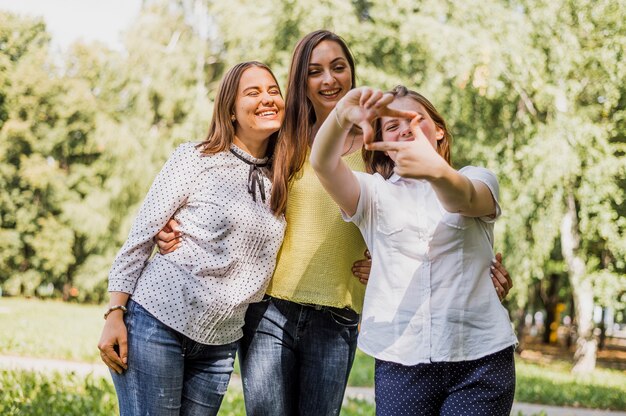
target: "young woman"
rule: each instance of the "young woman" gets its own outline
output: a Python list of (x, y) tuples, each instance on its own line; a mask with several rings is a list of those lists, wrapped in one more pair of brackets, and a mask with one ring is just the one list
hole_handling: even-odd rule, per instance
[[(271, 182), (268, 164), (284, 114), (284, 102), (276, 79), (268, 67), (258, 62), (245, 62), (230, 69), (221, 81), (215, 102), (208, 138), (200, 144), (187, 143), (178, 147), (156, 178), (134, 222), (127, 241), (117, 255), (109, 275), (110, 306), (105, 315), (106, 322), (99, 345), (102, 359), (111, 369), (122, 415), (213, 415), (217, 413), (230, 378), (248, 304), (261, 300), (273, 271), (277, 252), (282, 242), (285, 226), (284, 216), (272, 211), (270, 205)], [(153, 246), (152, 239), (173, 215), (185, 236), (185, 244), (176, 252), (149, 259)]]
[[(287, 226), (284, 242), (278, 256), (276, 269), (264, 300), (249, 307), (240, 348), (240, 359), (247, 415), (338, 415), (355, 353), (359, 316), (362, 309), (364, 289), (369, 273), (370, 260), (362, 260), (365, 244), (357, 227), (342, 220), (335, 204), (320, 184), (309, 163), (310, 147), (317, 131), (339, 100), (355, 86), (354, 60), (345, 42), (338, 35), (326, 30), (319, 30), (308, 34), (299, 41), (293, 53), (288, 82), (284, 125), (274, 155), (273, 209), (278, 212), (286, 211)], [(342, 150), (342, 158), (352, 170), (366, 169), (361, 156), (362, 137), (354, 130)], [(173, 221), (157, 237), (162, 254), (181, 247), (180, 232), (171, 231), (177, 224)], [(511, 285), (506, 270), (496, 261), (494, 272), (494, 285), (501, 296), (505, 296)]]
[[(351, 91), (338, 103), (317, 134), (311, 154), (311, 163), (322, 184), (342, 210), (345, 218), (359, 227), (373, 255), (371, 276), (366, 293), (358, 347), (376, 358), (375, 382), (377, 415), (417, 414), (426, 415), (509, 415), (512, 404), (515, 386), (513, 347), (516, 341), (508, 316), (487, 278), (493, 253), (493, 225), (500, 213), (497, 178), (484, 168), (467, 167), (457, 171), (450, 166), (450, 135), (443, 119), (430, 102), (418, 93), (397, 86), (389, 95), (365, 87)], [(340, 158), (352, 124), (362, 127), (366, 149), (378, 151), (367, 155), (368, 174), (351, 170)], [(370, 122), (377, 117), (376, 142), (370, 143), (374, 134)]]

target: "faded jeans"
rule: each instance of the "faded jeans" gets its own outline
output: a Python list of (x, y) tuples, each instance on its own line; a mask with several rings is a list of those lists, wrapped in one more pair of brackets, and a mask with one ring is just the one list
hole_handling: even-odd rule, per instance
[(349, 373), (355, 356), (359, 315), (352, 310), (299, 304), (266, 296), (263, 301), (249, 306), (239, 351), (246, 411), (249, 416), (279, 415), (283, 416), (300, 415), (330, 416), (339, 414)]
[(118, 398), (121, 416), (138, 416), (142, 415), (159, 416), (186, 415), (184, 416), (217, 415), (221, 403), (229, 382), (233, 367), (238, 342), (222, 345), (205, 345), (194, 341), (163, 324), (137, 303), (129, 299), (127, 313), (124, 318), (128, 331), (128, 369), (120, 375), (111, 371)]

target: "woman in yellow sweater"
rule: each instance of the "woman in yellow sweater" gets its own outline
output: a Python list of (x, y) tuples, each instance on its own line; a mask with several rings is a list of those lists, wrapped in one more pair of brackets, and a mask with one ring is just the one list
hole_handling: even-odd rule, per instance
[[(294, 49), (287, 87), (285, 118), (273, 160), (274, 181), (271, 202), (274, 212), (285, 212), (287, 225), (284, 242), (278, 256), (275, 272), (262, 302), (249, 305), (239, 352), (247, 415), (338, 415), (355, 353), (359, 319), (369, 270), (369, 260), (360, 261), (366, 248), (358, 227), (343, 221), (335, 204), (320, 184), (309, 163), (310, 147), (317, 131), (335, 105), (355, 84), (354, 60), (345, 42), (338, 35), (326, 30), (318, 30), (303, 37)], [(343, 159), (352, 170), (365, 171), (361, 155), (362, 139), (357, 130), (351, 132), (343, 151)], [(507, 272), (496, 262), (494, 285), (503, 297), (510, 287)], [(161, 232), (159, 244), (162, 253), (175, 249), (179, 242), (176, 232)], [(277, 193), (288, 190), (288, 197), (278, 197)], [(275, 181), (281, 174), (290, 180)]]

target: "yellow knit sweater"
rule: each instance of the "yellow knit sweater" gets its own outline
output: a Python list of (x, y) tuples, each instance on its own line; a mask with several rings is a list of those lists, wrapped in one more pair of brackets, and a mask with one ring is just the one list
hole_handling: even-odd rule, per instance
[[(351, 272), (353, 262), (363, 258), (366, 246), (358, 228), (351, 223), (346, 223), (341, 217), (339, 208), (322, 187), (311, 166), (308, 154), (304, 166), (290, 186), (286, 215), (287, 226), (283, 243), (278, 255), (276, 269), (267, 291), (270, 296), (295, 302), (337, 307), (349, 307), (361, 314), (365, 288)], [(352, 170), (364, 171), (364, 165), (359, 151), (342, 158)]]

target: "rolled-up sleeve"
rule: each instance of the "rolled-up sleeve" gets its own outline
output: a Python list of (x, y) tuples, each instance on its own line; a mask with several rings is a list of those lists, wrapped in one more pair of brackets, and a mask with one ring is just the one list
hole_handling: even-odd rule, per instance
[(492, 217), (490, 216), (485, 216), (479, 218), (486, 223), (493, 223), (499, 218), (502, 212), (499, 202), (499, 184), (496, 175), (488, 169), (480, 167), (471, 166), (467, 166), (459, 170), (459, 173), (463, 174), (472, 181), (476, 180), (485, 184), (489, 189), (494, 200), (496, 211), (496, 215)]

